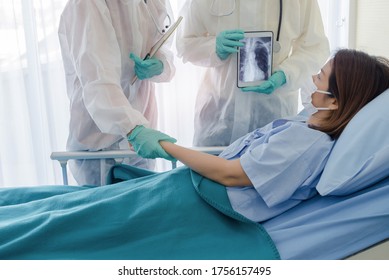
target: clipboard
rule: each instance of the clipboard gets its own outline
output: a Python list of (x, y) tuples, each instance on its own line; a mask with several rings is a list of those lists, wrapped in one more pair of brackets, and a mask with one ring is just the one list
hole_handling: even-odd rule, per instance
[[(143, 60), (145, 60), (149, 58), (154, 56), (156, 53), (164, 44), (170, 37), (174, 32), (177, 28), (178, 26), (181, 22), (183, 18), (181, 15), (177, 20), (167, 31), (154, 45), (148, 53)], [(136, 81), (138, 79), (136, 75), (135, 75), (131, 82), (131, 85), (133, 85)]]

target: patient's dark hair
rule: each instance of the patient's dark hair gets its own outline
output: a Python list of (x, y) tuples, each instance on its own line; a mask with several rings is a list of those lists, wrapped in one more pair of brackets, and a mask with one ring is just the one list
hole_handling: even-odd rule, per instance
[[(389, 88), (389, 60), (385, 58), (372, 56), (360, 51), (347, 49), (343, 49), (336, 52), (332, 60), (332, 71), (329, 78), (329, 86), (328, 91), (334, 95), (338, 102), (338, 109), (333, 111), (330, 117), (320, 126), (320, 130), (327, 133), (335, 139), (339, 137), (345, 127), (360, 109), (376, 97)], [(366, 122), (370, 121), (367, 118)]]

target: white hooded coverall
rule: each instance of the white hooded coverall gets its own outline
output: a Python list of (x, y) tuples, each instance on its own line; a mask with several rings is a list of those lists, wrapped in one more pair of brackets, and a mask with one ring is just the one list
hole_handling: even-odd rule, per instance
[(194, 146), (226, 146), (243, 135), (255, 129), (263, 126), (275, 119), (295, 115), (298, 108), (298, 89), (310, 76), (316, 73), (325, 62), (329, 55), (329, 43), (325, 35), (320, 11), (316, 0), (284, 0), (280, 36), (281, 50), (273, 56), (273, 71), (282, 70), (286, 76), (286, 83), (269, 95), (255, 92), (243, 92), (237, 86), (237, 54), (232, 54), (225, 60), (220, 60), (215, 51), (216, 47), (216, 37), (222, 30), (241, 29), (245, 31), (273, 31), (275, 41), (277, 35), (280, 7), (278, 0), (187, 0), (182, 11), (184, 18), (177, 36), (177, 43), (178, 55), (183, 58), (183, 62), (190, 62), (199, 66), (207, 67), (203, 80), (200, 84), (195, 107), (195, 119)]
[[(147, 80), (138, 81), (131, 87), (131, 82), (134, 76), (134, 63), (129, 57), (131, 51), (143, 59), (161, 35), (157, 28), (162, 27), (167, 15), (171, 10), (169, 2), (164, 0), (147, 1), (147, 5), (143, 0), (116, 0), (112, 1), (98, 0), (70, 0), (65, 7), (60, 19), (59, 36), (66, 77), (68, 95), (70, 102), (70, 123), (67, 150), (76, 151), (94, 151), (112, 149), (129, 149), (126, 136), (136, 125), (144, 125), (152, 128), (156, 127), (158, 114), (153, 82), (169, 82), (175, 71), (172, 54), (164, 45), (155, 56), (163, 62), (164, 70), (162, 74)], [(70, 165), (73, 175), (79, 184), (100, 185), (112, 163), (89, 160), (79, 160)], [(145, 167), (150, 166), (146, 161), (137, 158), (128, 163)]]

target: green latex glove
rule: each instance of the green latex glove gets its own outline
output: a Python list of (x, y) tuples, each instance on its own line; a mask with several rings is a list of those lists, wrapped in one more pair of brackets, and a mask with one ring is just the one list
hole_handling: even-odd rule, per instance
[(128, 137), (128, 140), (133, 147), (136, 153), (140, 156), (144, 158), (149, 158), (153, 159), (158, 158), (163, 158), (172, 161), (176, 161), (176, 159), (172, 157), (163, 149), (159, 143), (159, 141), (167, 141), (173, 143), (177, 142), (177, 140), (163, 133), (153, 129), (147, 128), (143, 126), (136, 126), (133, 130)]
[(284, 84), (286, 83), (286, 77), (283, 71), (277, 71), (266, 81), (261, 84), (262, 85), (250, 87), (245, 87), (241, 89), (244, 92), (254, 92), (268, 94), (274, 93), (272, 92)]
[(239, 41), (244, 38), (244, 31), (242, 30), (227, 30), (219, 33), (216, 38), (216, 52), (218, 56), (221, 60), (223, 60), (227, 59), (230, 54), (239, 52), (238, 51), (238, 47), (243, 47), (244, 43)]
[(129, 57), (134, 61), (135, 65), (134, 69), (135, 73), (139, 80), (149, 79), (150, 78), (154, 76), (159, 75), (163, 72), (164, 67), (163, 63), (159, 59), (149, 58), (148, 58), (144, 60), (142, 59), (138, 56), (133, 53), (131, 53)]

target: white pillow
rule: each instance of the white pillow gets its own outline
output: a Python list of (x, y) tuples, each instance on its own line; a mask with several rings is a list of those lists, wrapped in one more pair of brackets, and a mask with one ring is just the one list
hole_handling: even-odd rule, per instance
[(364, 188), (380, 180), (389, 175), (389, 90), (386, 91), (367, 104), (363, 109), (356, 114), (346, 127), (334, 146), (319, 182), (316, 188), (321, 195), (346, 195)]

